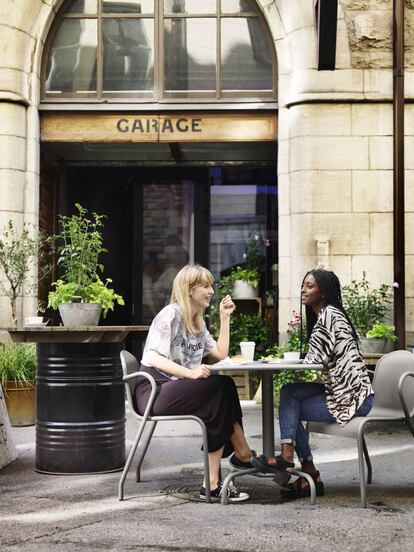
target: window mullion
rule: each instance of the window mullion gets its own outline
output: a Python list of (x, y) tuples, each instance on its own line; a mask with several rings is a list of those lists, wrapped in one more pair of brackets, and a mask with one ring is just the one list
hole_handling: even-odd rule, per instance
[(102, 16), (102, 0), (98, 0), (97, 28), (97, 34), (98, 32), (97, 41), (97, 95), (98, 99), (102, 99), (103, 83), (103, 39)]
[(217, 0), (217, 6), (216, 29), (216, 98), (218, 101), (221, 97), (221, 0)]

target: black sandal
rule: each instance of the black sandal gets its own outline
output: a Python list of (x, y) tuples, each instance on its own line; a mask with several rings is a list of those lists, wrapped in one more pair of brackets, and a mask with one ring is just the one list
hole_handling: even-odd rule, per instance
[[(254, 467), (251, 462), (247, 462), (243, 461), (237, 457), (236, 457), (235, 453), (230, 457), (229, 462), (232, 468), (237, 470), (250, 469)], [(252, 456), (256, 456), (256, 451), (252, 450)]]
[(268, 462), (268, 458), (263, 455), (258, 456), (252, 456), (250, 460), (251, 464), (258, 469), (261, 473), (273, 473), (284, 472), (288, 468), (293, 468), (295, 467), (294, 463), (286, 461), (281, 455), (275, 456), (276, 463), (274, 464)]
[[(281, 497), (289, 499), (297, 499), (301, 498), (310, 497), (310, 487), (308, 484), (304, 487), (302, 487), (301, 480), (300, 476), (296, 481), (292, 483), (281, 489), (280, 493)], [(319, 471), (316, 471), (310, 475), (314, 481), (316, 490), (316, 496), (324, 496), (324, 485), (322, 481), (316, 481), (320, 476)]]

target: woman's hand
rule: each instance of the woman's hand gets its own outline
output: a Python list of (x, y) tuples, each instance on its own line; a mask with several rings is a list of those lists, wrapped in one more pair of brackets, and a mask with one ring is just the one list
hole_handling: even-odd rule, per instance
[(236, 307), (235, 306), (230, 295), (226, 295), (222, 300), (220, 303), (220, 316), (226, 316), (230, 317), (231, 315), (234, 311)]
[(191, 375), (190, 378), (193, 379), (207, 379), (211, 374), (211, 369), (206, 365), (202, 364), (196, 369), (191, 371)]

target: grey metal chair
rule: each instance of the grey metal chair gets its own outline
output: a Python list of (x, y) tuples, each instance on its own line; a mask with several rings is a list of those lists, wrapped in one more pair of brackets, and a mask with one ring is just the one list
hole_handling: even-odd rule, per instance
[[(207, 432), (204, 422), (198, 417), (191, 415), (163, 416), (151, 416), (150, 413), (157, 393), (156, 383), (153, 377), (149, 374), (139, 371), (139, 364), (137, 360), (133, 355), (126, 351), (121, 351), (120, 356), (128, 400), (133, 416), (139, 420), (140, 424), (134, 442), (130, 451), (123, 471), (119, 482), (118, 491), (118, 498), (121, 502), (124, 497), (123, 486), (124, 488), (124, 482), (144, 431), (145, 427), (148, 423), (149, 429), (143, 441), (143, 445), (138, 457), (138, 461), (136, 471), (136, 481), (141, 482), (141, 466), (145, 456), (154, 431), (158, 422), (177, 420), (192, 420), (196, 422), (201, 426), (203, 445), (203, 454), (206, 489), (206, 496), (207, 502), (211, 502), (210, 494), (208, 449)], [(136, 382), (140, 377), (144, 377), (150, 381), (152, 390), (149, 400), (144, 413), (142, 415), (135, 409), (134, 392)]]
[(364, 458), (367, 465), (367, 480), (368, 484), (372, 482), (372, 468), (364, 435), (370, 423), (393, 422), (405, 421), (414, 438), (414, 355), (404, 350), (398, 350), (383, 356), (378, 362), (374, 373), (373, 386), (375, 393), (374, 405), (367, 417), (354, 417), (344, 428), (336, 423), (308, 422), (307, 427), (308, 432), (320, 433), (345, 437), (356, 438), (357, 440), (360, 481), (361, 505), (367, 507)]

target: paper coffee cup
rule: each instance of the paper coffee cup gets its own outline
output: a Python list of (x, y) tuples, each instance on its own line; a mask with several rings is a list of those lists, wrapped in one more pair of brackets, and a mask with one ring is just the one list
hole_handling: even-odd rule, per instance
[(240, 342), (240, 346), (241, 354), (248, 360), (254, 361), (255, 343), (255, 342), (251, 341), (247, 341), (245, 342)]

